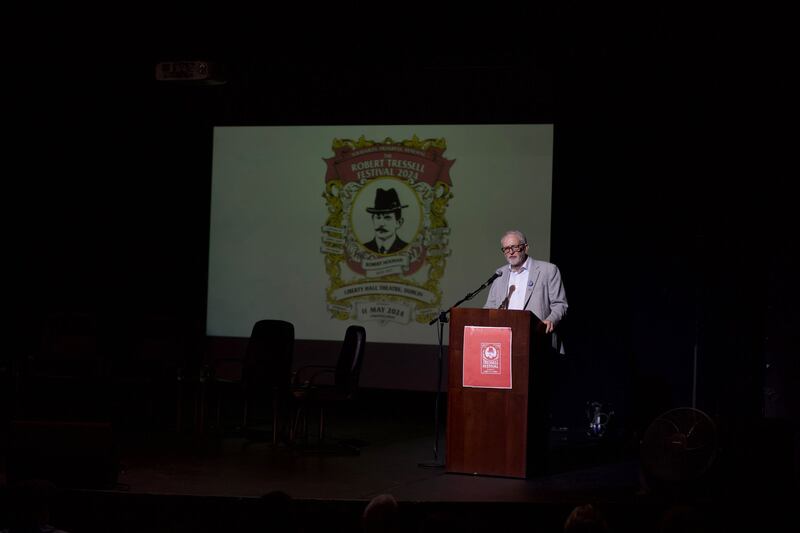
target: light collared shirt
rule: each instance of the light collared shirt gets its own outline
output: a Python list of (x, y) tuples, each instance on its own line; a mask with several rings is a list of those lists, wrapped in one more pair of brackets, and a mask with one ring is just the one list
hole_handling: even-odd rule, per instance
[(508, 286), (510, 292), (512, 285), (515, 289), (510, 294), (508, 309), (515, 310), (523, 310), (525, 303), (525, 298), (532, 260), (529, 256), (525, 262), (517, 272), (511, 269)]
[(376, 235), (375, 239), (376, 245), (380, 253), (385, 253), (392, 248), (396, 240), (396, 233), (384, 241), (382, 240)]

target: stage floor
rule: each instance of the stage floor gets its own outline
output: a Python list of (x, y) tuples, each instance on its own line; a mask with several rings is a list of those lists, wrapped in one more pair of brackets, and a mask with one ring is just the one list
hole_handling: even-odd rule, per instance
[[(300, 499), (369, 499), (377, 494), (390, 493), (405, 501), (567, 501), (610, 498), (633, 498), (639, 489), (637, 462), (628, 461), (577, 468), (526, 479), (518, 479), (446, 473), (442, 466), (420, 466), (434, 462), (433, 435), (410, 434), (404, 439), (377, 441), (368, 439), (358, 455), (333, 452), (304, 451), (264, 442), (250, 442), (240, 437), (208, 438), (187, 437), (182, 435), (151, 435), (134, 447), (134, 443), (128, 442), (123, 453), (118, 489), (139, 493), (215, 496), (255, 497), (278, 490)], [(444, 449), (443, 438), (439, 450)]]
[[(259, 439), (249, 440), (233, 431), (182, 432), (129, 432), (120, 443), (121, 471), (118, 480), (120, 489), (137, 493), (253, 497), (280, 490), (300, 499), (369, 499), (378, 494), (389, 493), (404, 501), (577, 501), (586, 499), (635, 497), (639, 488), (637, 462), (619, 451), (604, 447), (604, 453), (587, 442), (566, 442), (567, 431), (553, 432), (552, 458), (548, 474), (526, 479), (518, 479), (445, 473), (444, 465), (446, 445), (445, 417), (441, 416), (437, 453), (434, 449), (437, 439), (434, 422), (434, 398), (432, 394), (372, 391), (364, 394), (358, 404), (349, 409), (329, 413), (325, 439), (358, 445), (358, 455), (347, 453), (347, 448), (319, 449), (313, 437), (308, 448), (271, 443), (268, 425)], [(313, 435), (317, 428), (312, 417), (308, 432)]]
[[(80, 487), (58, 482), (64, 490), (55, 512), (64, 530), (107, 531), (109, 522), (120, 532), (169, 531), (248, 531), (264, 517), (259, 497), (277, 491), (287, 494), (309, 530), (336, 525), (333, 529), (358, 530), (359, 516), (370, 499), (379, 494), (392, 494), (400, 503), (411, 525), (430, 524), (430, 530), (495, 531), (499, 525), (511, 527), (520, 521), (540, 523), (542, 531), (559, 531), (572, 508), (590, 502), (601, 506), (618, 532), (640, 531), (654, 525), (665, 504), (642, 490), (636, 453), (619, 439), (591, 440), (578, 428), (552, 430), (547, 473), (524, 479), (446, 473), (444, 466), (446, 445), (445, 416), (440, 417), (437, 457), (435, 453), (434, 394), (369, 390), (349, 409), (328, 414), (327, 441), (359, 445), (357, 455), (340, 448), (317, 449), (313, 438), (309, 447), (271, 444), (268, 424), (260, 439), (249, 440), (235, 430), (237, 409), (222, 413), (220, 428), (208, 418), (202, 429), (185, 424), (180, 429), (130, 419), (119, 422), (114, 431), (120, 470), (113, 487)], [(786, 508), (783, 497), (753, 506), (755, 495), (766, 493), (763, 485), (732, 492), (720, 500), (708, 498), (715, 517), (725, 517), (731, 496), (741, 502), (751, 524), (762, 525), (764, 517), (777, 516)], [(75, 461), (93, 461), (73, 447)], [(54, 454), (60, 449), (54, 439), (50, 448)], [(97, 442), (81, 441), (98, 451)], [(316, 428), (312, 418), (309, 430), (312, 435)], [(3, 470), (0, 482), (6, 482)]]

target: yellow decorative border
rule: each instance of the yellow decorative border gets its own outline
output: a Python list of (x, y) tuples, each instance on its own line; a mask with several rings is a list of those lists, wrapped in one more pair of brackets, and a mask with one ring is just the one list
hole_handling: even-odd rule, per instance
[(397, 142), (388, 137), (381, 142), (368, 140), (362, 135), (358, 140), (346, 139), (334, 139), (332, 145), (332, 150), (337, 150), (346, 147), (355, 150), (377, 146), (401, 146), (421, 150), (427, 150), (431, 148), (435, 148), (443, 151), (447, 149), (445, 138), (437, 139), (434, 138), (421, 140), (414, 134), (411, 139)]

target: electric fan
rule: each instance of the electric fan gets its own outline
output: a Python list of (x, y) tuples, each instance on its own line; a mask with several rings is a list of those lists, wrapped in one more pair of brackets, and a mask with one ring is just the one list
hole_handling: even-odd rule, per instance
[(663, 484), (682, 484), (701, 478), (711, 467), (717, 455), (718, 445), (717, 429), (710, 417), (701, 411), (693, 408), (683, 407), (670, 410), (656, 418), (645, 431), (640, 447), (641, 465), (644, 473), (654, 480)]

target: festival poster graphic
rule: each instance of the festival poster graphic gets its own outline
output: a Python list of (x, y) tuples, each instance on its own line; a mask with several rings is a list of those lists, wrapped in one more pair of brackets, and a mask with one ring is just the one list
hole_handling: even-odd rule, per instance
[(455, 162), (442, 156), (446, 150), (446, 139), (421, 139), (370, 141), (362, 136), (359, 140), (334, 139), (332, 145), (333, 157), (325, 158), (327, 166), (324, 195), (328, 212), (322, 230), (322, 246), (329, 283), (326, 293), (327, 307), (333, 318), (342, 320), (377, 321), (383, 323), (426, 323), (438, 315), (442, 297), (439, 285), (450, 251), (448, 247), (449, 228), (445, 216), (449, 201), (453, 196), (450, 169)]
[(512, 329), (508, 327), (464, 326), (464, 332), (462, 370), (462, 386), (466, 387), (508, 389), (512, 389), (512, 369), (511, 360), (512, 338)]

